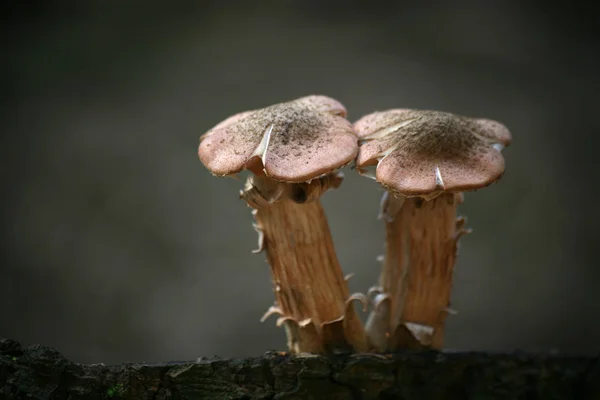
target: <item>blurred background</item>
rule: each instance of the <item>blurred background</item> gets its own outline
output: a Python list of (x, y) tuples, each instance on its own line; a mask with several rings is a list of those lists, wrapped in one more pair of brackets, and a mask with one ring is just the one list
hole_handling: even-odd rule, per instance
[[(346, 104), (351, 121), (373, 111), (401, 107), (436, 109), (502, 121), (513, 132), (513, 145), (504, 151), (507, 171), (500, 183), (468, 195), (460, 210), (475, 232), (462, 239), (452, 304), (459, 314), (448, 318), (447, 345), (450, 349), (592, 352), (600, 351), (600, 271), (595, 244), (599, 221), (598, 182), (600, 59), (594, 13), (577, 5), (557, 9), (518, 1), (436, 1), (421, 2), (275, 1), (120, 2), (116, 7), (104, 2), (14, 2), (2, 6), (2, 169), (2, 262), (0, 272), (0, 336), (52, 346), (76, 362), (104, 362), (185, 360), (214, 355), (229, 357), (257, 356), (270, 349), (285, 349), (285, 336), (272, 319), (262, 324), (258, 320), (274, 299), (264, 254), (252, 255), (256, 240), (249, 208), (237, 197), (243, 181), (213, 178), (197, 159), (198, 137), (230, 114), (312, 94), (327, 94)], [(355, 272), (350, 289), (363, 292), (377, 280), (384, 241), (383, 223), (376, 219), (381, 190), (377, 184), (347, 169), (344, 185), (323, 198), (341, 263), (346, 273)]]

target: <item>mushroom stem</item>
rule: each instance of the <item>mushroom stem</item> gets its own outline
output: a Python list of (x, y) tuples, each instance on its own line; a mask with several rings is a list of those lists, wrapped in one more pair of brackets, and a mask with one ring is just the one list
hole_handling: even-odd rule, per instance
[[(263, 235), (263, 244), (271, 271), (276, 301), (277, 313), (281, 315), (280, 322), (286, 329), (290, 351), (320, 353), (344, 347), (360, 351), (366, 350), (366, 339), (363, 328), (352, 307), (347, 307), (350, 294), (336, 255), (327, 220), (319, 198), (321, 193), (331, 187), (338, 187), (343, 178), (335, 173), (308, 183), (291, 184), (276, 182), (264, 176), (251, 176), (241, 197), (252, 207), (256, 223)], [(340, 332), (331, 332), (333, 321), (344, 322), (333, 326)]]
[[(449, 309), (454, 265), (456, 259), (458, 238), (466, 231), (462, 229), (463, 219), (456, 219), (456, 208), (461, 198), (460, 194), (444, 193), (428, 201), (418, 197), (396, 198), (390, 195), (383, 205), (382, 214), (386, 220), (386, 254), (379, 283), (381, 292), (389, 296), (389, 306), (381, 308), (387, 311), (387, 315), (379, 315), (379, 319), (387, 318), (388, 324), (379, 324), (386, 327), (387, 347), (392, 349), (405, 348), (427, 348), (442, 349), (445, 323)], [(381, 336), (381, 332), (371, 332), (371, 326), (367, 325), (369, 337)], [(375, 318), (375, 310), (370, 319)]]

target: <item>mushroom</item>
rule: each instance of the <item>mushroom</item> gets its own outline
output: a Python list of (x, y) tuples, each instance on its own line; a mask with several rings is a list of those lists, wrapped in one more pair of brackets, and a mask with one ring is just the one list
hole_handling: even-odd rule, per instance
[(259, 237), (258, 253), (264, 249), (270, 266), (276, 301), (263, 316), (262, 321), (274, 314), (280, 315), (276, 325), (285, 327), (290, 351), (320, 353), (338, 350), (365, 351), (367, 342), (363, 327), (354, 308), (354, 300), (361, 301), (366, 306), (366, 296), (358, 294), (350, 296), (334, 247), (326, 217), (319, 199), (322, 193), (341, 184), (343, 177), (337, 170), (355, 159), (358, 151), (358, 141), (351, 124), (347, 120), (344, 106), (332, 98), (315, 95), (232, 116), (214, 127), (201, 137), (198, 153), (202, 163), (216, 176), (232, 176), (245, 169), (252, 172), (239, 196), (251, 207)]
[[(381, 351), (400, 348), (442, 348), (446, 315), (453, 312), (450, 303), (453, 271), (457, 254), (458, 239), (470, 230), (465, 228), (465, 218), (456, 218), (456, 209), (463, 199), (462, 192), (483, 188), (498, 180), (504, 172), (504, 160), (500, 151), (511, 142), (511, 134), (505, 126), (493, 120), (469, 118), (444, 112), (406, 109), (394, 109), (366, 115), (356, 122), (354, 127), (360, 139), (359, 153), (356, 162), (356, 171), (377, 180), (386, 190), (381, 201), (380, 216), (386, 223), (386, 252), (378, 285), (370, 289), (369, 294), (374, 304), (365, 327), (370, 344), (375, 349)], [(374, 175), (368, 167), (376, 167)]]

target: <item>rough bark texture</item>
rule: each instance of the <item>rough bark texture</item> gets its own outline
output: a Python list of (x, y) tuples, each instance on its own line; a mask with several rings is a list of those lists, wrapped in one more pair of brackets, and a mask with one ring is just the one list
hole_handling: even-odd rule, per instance
[(204, 399), (506, 399), (600, 399), (600, 358), (590, 356), (466, 353), (411, 352), (388, 355), (339, 355), (327, 358), (320, 356), (292, 356), (276, 353), (267, 353), (263, 357), (239, 360), (201, 359), (194, 362), (147, 363), (127, 364), (113, 366), (76, 364), (69, 361), (55, 350), (37, 344), (23, 350), (17, 341), (2, 339), (0, 343), (0, 399)]

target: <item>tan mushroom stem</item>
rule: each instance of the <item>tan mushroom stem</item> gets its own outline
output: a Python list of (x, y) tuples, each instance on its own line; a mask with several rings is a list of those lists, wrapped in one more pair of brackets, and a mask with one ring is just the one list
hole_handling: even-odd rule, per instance
[(419, 197), (397, 198), (391, 195), (386, 195), (382, 205), (382, 214), (386, 222), (386, 254), (378, 289), (388, 296), (384, 301), (388, 302), (384, 318), (389, 318), (387, 347), (392, 349), (429, 347), (436, 349), (442, 349), (446, 316), (450, 310), (450, 298), (454, 266), (456, 258), (458, 238), (467, 231), (463, 229), (464, 219), (456, 217), (456, 208), (463, 197), (459, 194), (445, 193), (428, 201)]
[(321, 193), (332, 187), (338, 187), (343, 179), (340, 174), (330, 174), (309, 183), (285, 183), (277, 182), (263, 175), (250, 177), (241, 196), (253, 210), (259, 237), (259, 250), (265, 249), (270, 266), (277, 304), (269, 310), (263, 319), (273, 314), (280, 314), (278, 325), (285, 325), (290, 352), (304, 352), (321, 353), (344, 348), (360, 351), (366, 350), (366, 337), (361, 323), (356, 315), (345, 279), (336, 255), (325, 213), (319, 199)]

